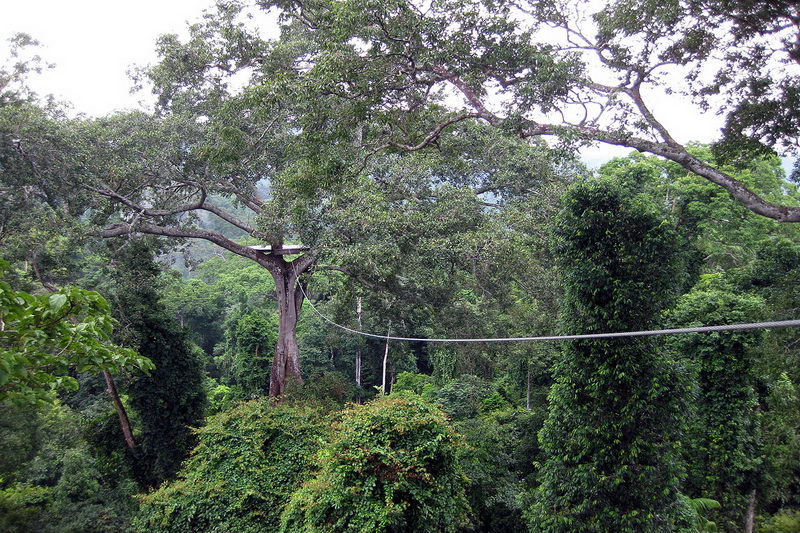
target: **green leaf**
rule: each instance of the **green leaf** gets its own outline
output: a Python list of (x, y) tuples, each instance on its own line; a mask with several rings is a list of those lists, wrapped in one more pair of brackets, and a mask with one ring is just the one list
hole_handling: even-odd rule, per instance
[(54, 312), (58, 311), (67, 303), (68, 299), (66, 295), (62, 293), (51, 294), (48, 301), (50, 309)]

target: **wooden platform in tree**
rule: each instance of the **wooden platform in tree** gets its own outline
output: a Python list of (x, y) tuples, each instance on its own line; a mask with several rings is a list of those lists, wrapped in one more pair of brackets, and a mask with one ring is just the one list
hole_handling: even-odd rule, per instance
[(268, 245), (253, 245), (255, 246), (247, 246), (252, 249), (265, 254), (278, 255), (293, 255), (302, 253), (309, 250), (309, 247), (304, 245), (285, 245), (280, 248), (273, 250), (272, 246)]

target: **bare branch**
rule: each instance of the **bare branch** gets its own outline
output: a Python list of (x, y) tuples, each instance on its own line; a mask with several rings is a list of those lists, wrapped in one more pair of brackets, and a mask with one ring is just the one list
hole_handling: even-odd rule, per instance
[(502, 120), (487, 109), (483, 102), (478, 96), (476, 92), (458, 77), (453, 74), (444, 67), (440, 65), (434, 65), (432, 70), (454, 85), (464, 96), (475, 111), (476, 110), (480, 118), (484, 119), (492, 125), (497, 126)]
[(162, 236), (174, 238), (186, 238), (206, 240), (236, 254), (262, 263), (259, 258), (265, 256), (247, 246), (236, 243), (219, 233), (204, 229), (167, 226), (160, 226), (149, 223), (130, 224), (126, 223), (116, 223), (102, 229), (101, 237), (110, 238), (136, 234), (144, 234)]
[(416, 145), (405, 144), (394, 141), (390, 141), (376, 150), (376, 152), (384, 148), (393, 147), (409, 151), (418, 151), (432, 144), (447, 127), (467, 119), (474, 118), (481, 118), (486, 119), (486, 117), (479, 112), (466, 112), (454, 116), (440, 123), (428, 133), (426, 137)]

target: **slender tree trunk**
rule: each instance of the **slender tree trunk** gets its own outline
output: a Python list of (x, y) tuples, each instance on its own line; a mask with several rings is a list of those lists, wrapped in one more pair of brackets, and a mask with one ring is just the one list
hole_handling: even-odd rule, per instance
[[(357, 387), (357, 396), (356, 401), (359, 405), (361, 402), (362, 370), (362, 356), (360, 344), (356, 351), (355, 358), (355, 379)], [(362, 312), (362, 300), (360, 296), (357, 299), (357, 306), (358, 328), (360, 332), (362, 328), (361, 314)]]
[(529, 360), (527, 366), (527, 380), (526, 403), (526, 410), (531, 411), (531, 365)]
[(744, 533), (754, 533), (754, 527), (756, 507), (756, 496), (757, 494), (756, 489), (753, 489), (750, 495), (746, 515), (746, 521)]
[(391, 322), (389, 325), (387, 332), (387, 337), (385, 347), (385, 351), (383, 360), (382, 371), (382, 392), (385, 396), (387, 393), (387, 368), (389, 348), (389, 338), (391, 331)]
[(107, 391), (111, 399), (120, 421), (125, 441), (129, 449), (135, 457), (138, 457), (138, 452), (128, 416), (124, 406), (120, 399), (112, 376), (109, 372), (104, 370), (103, 373), (107, 386)]

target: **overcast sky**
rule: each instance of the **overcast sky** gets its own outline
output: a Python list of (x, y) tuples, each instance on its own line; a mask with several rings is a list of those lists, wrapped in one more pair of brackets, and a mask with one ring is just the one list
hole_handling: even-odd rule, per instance
[(213, 6), (215, 0), (146, 0), (126, 1), (104, 0), (0, 0), (0, 38), (3, 42), (2, 61), (8, 57), (7, 39), (17, 32), (25, 32), (39, 40), (43, 46), (38, 52), (45, 61), (56, 64), (56, 68), (44, 75), (32, 78), (30, 84), (41, 94), (52, 93), (72, 103), (76, 110), (95, 116), (106, 115), (118, 109), (135, 108), (138, 100), (149, 95), (130, 95), (131, 82), (126, 73), (130, 66), (155, 62), (155, 41), (159, 35), (167, 33), (185, 34), (187, 22), (195, 22), (200, 18), (204, 9)]

